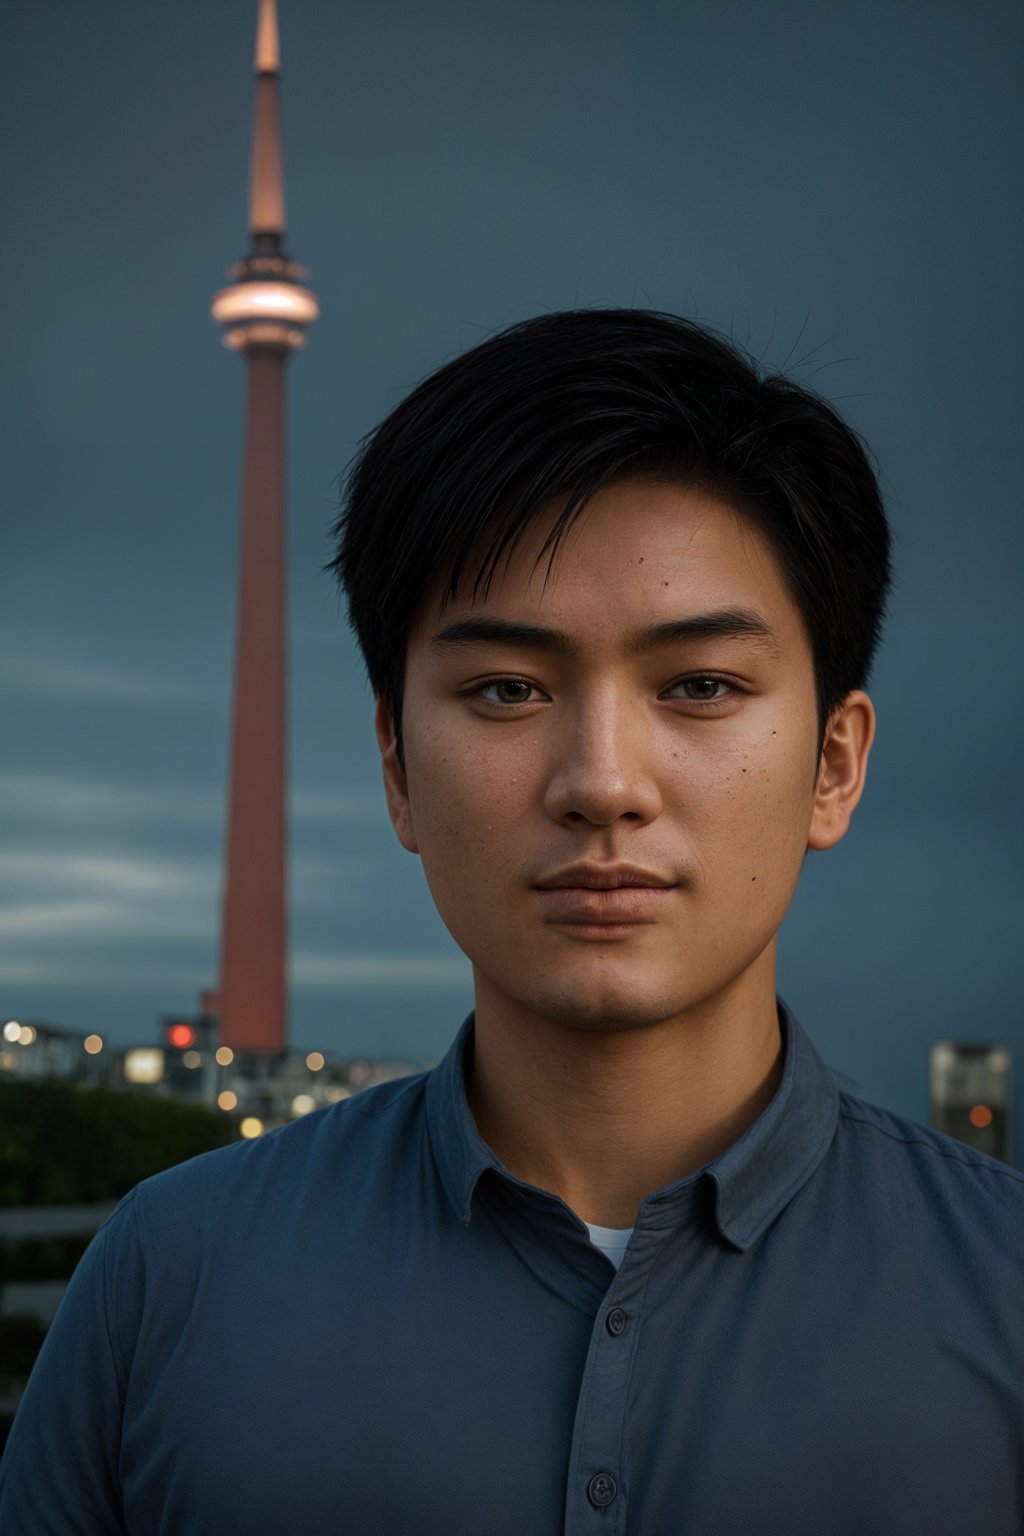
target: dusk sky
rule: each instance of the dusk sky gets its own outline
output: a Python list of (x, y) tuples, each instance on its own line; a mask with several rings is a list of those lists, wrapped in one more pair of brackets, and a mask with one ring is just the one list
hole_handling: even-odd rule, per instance
[[(996, 1040), (1013, 1047), (1019, 1097), (1024, 1037), (1016, 962), (1021, 950), (1021, 439), (1022, 8), (1013, 0), (773, 0), (517, 0), (517, 4), (279, 0), (289, 252), (307, 268), (323, 314), (289, 368), (289, 546), (291, 1038), (299, 1048), (438, 1060), (472, 1005), (471, 968), (436, 914), (417, 859), (400, 849), (385, 812), (368, 684), (325, 563), (341, 474), (363, 436), (428, 373), (501, 327), (552, 309), (620, 305), (670, 310), (711, 324), (833, 400), (874, 451), (895, 536), (896, 593), (870, 690), (880, 716), (866, 794), (844, 842), (809, 859), (780, 939), (779, 988), (828, 1062), (893, 1112), (927, 1120), (927, 1049), (934, 1039)], [(0, 571), (0, 1014), (98, 1031), (114, 1044), (152, 1041), (159, 1013), (190, 1012), (216, 979), (239, 524), (244, 364), (222, 346), (208, 305), (244, 249), (256, 0), (8, 0), (3, 15), (5, 353)]]

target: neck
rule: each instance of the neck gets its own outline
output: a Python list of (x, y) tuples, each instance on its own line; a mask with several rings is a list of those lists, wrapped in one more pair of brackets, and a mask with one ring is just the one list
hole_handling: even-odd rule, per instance
[(728, 1149), (766, 1108), (780, 1085), (784, 1062), (776, 1003), (774, 942), (734, 984), (683, 1013), (627, 1029), (553, 1021), (490, 989), (485, 978), (477, 977), (473, 1061), (466, 1093), (482, 1138), (514, 1176), (561, 1197), (585, 1222), (613, 1228), (631, 1227), (646, 1196), (696, 1171)]

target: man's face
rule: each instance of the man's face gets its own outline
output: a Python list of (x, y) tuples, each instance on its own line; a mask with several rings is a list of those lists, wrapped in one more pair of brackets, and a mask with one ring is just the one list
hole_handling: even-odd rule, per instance
[[(775, 940), (814, 830), (825, 847), (846, 829), (816, 828), (817, 722), (812, 652), (805, 628), (771, 549), (750, 521), (715, 498), (696, 490), (633, 478), (599, 492), (569, 530), (545, 584), (548, 554), (533, 568), (560, 501), (532, 524), (506, 567), (499, 566), (487, 596), (470, 603), (471, 579), (441, 616), (437, 581), (409, 637), (403, 721), (407, 773), (399, 769), (383, 704), (377, 716), (391, 816), (404, 847), (419, 853), (440, 916), (474, 966), (478, 1008), (486, 995), (571, 1027), (610, 1030), (660, 1022), (697, 1006), (741, 977)], [(579, 861), (636, 866), (658, 877), (662, 890), (613, 894), (540, 888)], [(571, 655), (520, 639), (442, 639), (451, 626), (484, 620), (542, 627), (568, 637)], [(632, 643), (645, 629), (737, 612), (765, 632), (670, 635), (641, 650)]]

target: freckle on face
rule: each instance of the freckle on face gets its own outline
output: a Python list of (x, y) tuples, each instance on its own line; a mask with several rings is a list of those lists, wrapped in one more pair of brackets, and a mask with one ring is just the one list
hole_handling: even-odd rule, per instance
[[(599, 493), (573, 526), (549, 575), (534, 563), (550, 524), (538, 519), (486, 596), (473, 605), (466, 586), (443, 619), (480, 614), (563, 629), (579, 642), (581, 658), (572, 664), (529, 650), (492, 646), (440, 658), (429, 645), (440, 616), (429, 602), (409, 639), (404, 717), (409, 801), (425, 873), (441, 917), (474, 966), (479, 996), (491, 989), (513, 1004), (586, 1028), (639, 1025), (682, 1012), (741, 976), (773, 941), (800, 872), (811, 810), (805, 766), (817, 735), (813, 667), (807, 635), (771, 549), (747, 519), (701, 492), (628, 480)], [(634, 862), (676, 882), (656, 920), (615, 941), (584, 941), (548, 920), (535, 882), (579, 859)], [(779, 643), (775, 661), (731, 643), (640, 661), (628, 654), (624, 637), (643, 626), (725, 607), (752, 609), (767, 620)], [(676, 678), (703, 666), (739, 677), (748, 687), (739, 704), (711, 718), (663, 697)], [(466, 687), (501, 674), (528, 679), (540, 697), (513, 718), (468, 702)], [(751, 757), (757, 765), (750, 789), (740, 787)], [(764, 796), (776, 805), (766, 817)]]

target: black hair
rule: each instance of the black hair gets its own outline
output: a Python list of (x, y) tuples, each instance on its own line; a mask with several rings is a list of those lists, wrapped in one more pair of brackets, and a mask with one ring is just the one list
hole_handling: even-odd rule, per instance
[(499, 561), (508, 557), (543, 504), (558, 495), (566, 499), (542, 551), (554, 557), (564, 532), (598, 490), (619, 479), (642, 474), (703, 489), (750, 516), (772, 547), (809, 632), (814, 660), (820, 754), (829, 718), (849, 691), (865, 686), (881, 633), (891, 576), (891, 537), (875, 475), (860, 437), (825, 399), (781, 373), (763, 376), (755, 359), (708, 327), (670, 313), (641, 309), (585, 308), (543, 314), (497, 333), (427, 376), (359, 445), (345, 477), (340, 512), (330, 531), (337, 553), (322, 569), (335, 573), (348, 599), (349, 617), (374, 691), (388, 703), (403, 770), (402, 714), (407, 638), (428, 587), (448, 570), (441, 608), (456, 598), (466, 562), (478, 547), (483, 555), (471, 595), (488, 590)]

